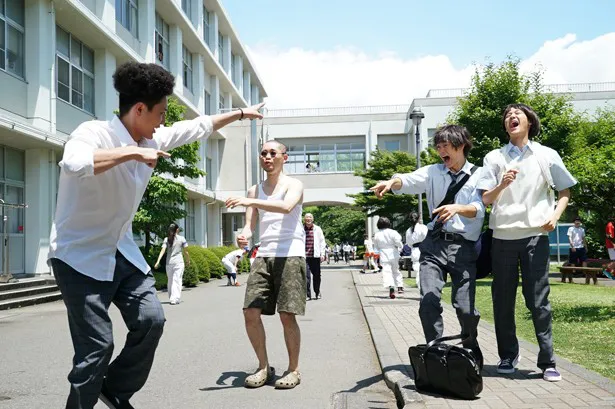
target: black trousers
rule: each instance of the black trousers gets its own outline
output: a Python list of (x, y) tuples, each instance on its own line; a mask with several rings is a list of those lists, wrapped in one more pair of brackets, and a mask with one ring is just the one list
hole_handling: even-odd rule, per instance
[[(66, 409), (92, 409), (98, 400), (105, 376), (108, 390), (117, 397), (126, 401), (145, 384), (152, 366), (156, 349), (163, 330), (165, 320), (164, 312), (156, 294), (154, 277), (151, 273), (146, 275), (135, 267), (118, 251), (116, 255), (116, 264), (113, 281), (98, 281), (80, 273), (59, 259), (51, 259), (53, 272), (67, 309), (69, 326), (74, 349), (73, 368), (68, 376), (71, 386)], [(110, 363), (114, 347), (112, 324), (108, 312), (112, 302), (120, 311), (129, 330), (124, 347), (120, 354)]]
[(307, 271), (307, 297), (311, 297), (311, 291), (312, 275), (313, 277), (313, 286), (315, 295), (317, 296), (320, 294), (321, 276), (321, 262), (319, 257), (306, 257)]

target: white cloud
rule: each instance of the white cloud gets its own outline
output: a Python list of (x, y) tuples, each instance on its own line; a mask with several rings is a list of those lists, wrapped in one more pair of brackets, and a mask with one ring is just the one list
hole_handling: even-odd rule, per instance
[[(269, 94), (268, 108), (292, 108), (399, 104), (410, 103), (415, 97), (424, 97), (429, 89), (466, 87), (474, 70), (473, 65), (456, 69), (446, 55), (430, 55), (412, 59), (403, 59), (394, 52), (384, 51), (379, 56), (369, 56), (360, 50), (349, 48), (338, 48), (326, 51), (316, 51), (297, 48), (282, 50), (268, 44), (261, 44), (249, 50)], [(531, 56), (522, 62), (521, 69), (526, 72), (541, 67), (545, 70), (545, 82), (550, 83), (593, 82), (611, 81), (615, 79), (612, 69), (615, 64), (615, 33), (610, 33), (588, 41), (578, 41), (573, 33), (546, 43)]]

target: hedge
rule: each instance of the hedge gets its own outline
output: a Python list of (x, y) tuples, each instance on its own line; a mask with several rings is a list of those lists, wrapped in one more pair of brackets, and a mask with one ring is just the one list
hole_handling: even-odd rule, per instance
[[(205, 248), (198, 246), (188, 246), (187, 251), (191, 261), (190, 266), (186, 266), (183, 278), (183, 285), (187, 287), (192, 287), (197, 286), (200, 281), (206, 282), (214, 278), (220, 278), (224, 277), (226, 273), (226, 269), (220, 260), (230, 252), (236, 250), (238, 247), (229, 246)], [(167, 277), (165, 269), (164, 257), (161, 261), (160, 268), (154, 271), (153, 268), (162, 246), (154, 245), (150, 247), (149, 254), (145, 254), (143, 246), (141, 249), (142, 253), (153, 271), (156, 282), (156, 289), (161, 290), (167, 287)], [(244, 272), (249, 272), (250, 266), (248, 258), (244, 257), (239, 262), (237, 268), (238, 275)]]

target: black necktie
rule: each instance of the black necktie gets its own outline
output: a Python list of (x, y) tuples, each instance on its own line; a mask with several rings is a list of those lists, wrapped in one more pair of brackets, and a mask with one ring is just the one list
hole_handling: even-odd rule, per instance
[[(448, 196), (449, 191), (453, 190), (458, 181), (459, 177), (461, 173), (462, 172), (455, 174), (448, 170), (448, 174), (451, 178), (451, 183), (447, 189), (447, 191), (444, 197)], [(434, 225), (432, 230), (432, 234), (434, 237), (439, 235), (443, 227), (443, 225), (440, 221), (436, 221), (436, 217), (434, 217)]]

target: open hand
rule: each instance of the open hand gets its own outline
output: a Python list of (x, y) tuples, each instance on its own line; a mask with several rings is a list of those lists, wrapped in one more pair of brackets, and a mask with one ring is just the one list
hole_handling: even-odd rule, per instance
[(226, 200), (225, 204), (227, 208), (233, 208), (239, 206), (247, 207), (250, 206), (251, 202), (252, 201), (248, 198), (242, 197), (231, 197)]
[(460, 209), (459, 205), (451, 204), (452, 205), (447, 205), (439, 207), (433, 210), (433, 214), (438, 216), (437, 221), (444, 224), (457, 214), (459, 213)]
[(262, 119), (264, 115), (260, 112), (259, 112), (265, 104), (263, 101), (262, 103), (243, 109), (243, 117), (249, 119)]
[(159, 269), (159, 263), (156, 263), (154, 267), (155, 270)]
[(169, 158), (171, 155), (167, 152), (151, 148), (137, 148), (137, 154), (134, 159), (139, 162), (144, 163), (151, 168), (155, 168), (157, 161), (159, 157)]

